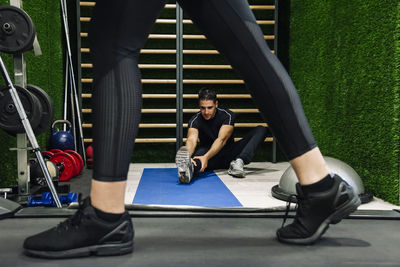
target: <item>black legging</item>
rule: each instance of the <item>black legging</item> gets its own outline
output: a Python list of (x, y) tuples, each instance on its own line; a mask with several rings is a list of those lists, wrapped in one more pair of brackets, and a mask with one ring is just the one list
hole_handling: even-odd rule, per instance
[[(120, 181), (126, 179), (134, 143), (140, 119), (140, 112), (142, 104), (141, 95), (141, 78), (138, 62), (140, 50), (144, 45), (155, 21), (167, 1), (160, 0), (97, 0), (89, 32), (90, 45), (94, 67), (93, 110), (94, 179), (102, 181)], [(262, 31), (257, 24), (254, 16), (249, 7), (247, 0), (179, 0), (177, 1), (192, 20), (203, 32), (207, 38), (226, 58), (243, 79), (261, 113), (289, 160), (301, 155), (315, 147), (316, 145), (296, 91), (288, 74), (275, 55), (272, 54), (264, 39)]]

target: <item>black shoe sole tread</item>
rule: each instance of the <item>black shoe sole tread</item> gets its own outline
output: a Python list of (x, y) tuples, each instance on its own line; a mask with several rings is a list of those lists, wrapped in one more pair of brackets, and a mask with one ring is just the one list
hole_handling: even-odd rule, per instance
[(55, 259), (62, 258), (66, 258), (85, 257), (94, 255), (101, 256), (110, 256), (127, 254), (133, 252), (133, 240), (125, 243), (119, 244), (107, 244), (90, 246), (67, 250), (59, 251), (42, 251), (26, 249), (24, 251), (26, 255), (31, 256), (43, 258), (51, 258)]

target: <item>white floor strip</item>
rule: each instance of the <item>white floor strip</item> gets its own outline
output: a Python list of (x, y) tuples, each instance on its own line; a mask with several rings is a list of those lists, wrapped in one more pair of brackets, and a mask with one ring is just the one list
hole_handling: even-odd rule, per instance
[(271, 188), (278, 183), (281, 176), (290, 164), (286, 162), (282, 163), (258, 162), (245, 166), (246, 178), (235, 178), (227, 174), (227, 170), (216, 171), (216, 173), (219, 177), (236, 197), (241, 202), (244, 207), (255, 208), (282, 208), (286, 207), (286, 202), (273, 198), (271, 194)]

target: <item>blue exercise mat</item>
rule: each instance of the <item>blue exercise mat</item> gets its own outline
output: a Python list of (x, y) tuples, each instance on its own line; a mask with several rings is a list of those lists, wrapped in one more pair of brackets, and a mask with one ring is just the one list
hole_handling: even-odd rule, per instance
[(180, 184), (178, 178), (176, 168), (145, 168), (138, 186), (133, 202), (133, 204), (160, 205), (184, 205), (210, 207), (237, 207), (242, 205), (214, 172), (206, 172), (193, 179), (190, 184)]

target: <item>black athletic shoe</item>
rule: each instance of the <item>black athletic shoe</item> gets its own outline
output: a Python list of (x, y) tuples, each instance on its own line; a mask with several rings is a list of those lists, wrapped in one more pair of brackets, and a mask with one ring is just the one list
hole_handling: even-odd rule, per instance
[(130, 216), (126, 211), (117, 222), (113, 223), (107, 222), (97, 217), (94, 209), (90, 203), (90, 198), (86, 198), (80, 205), (79, 209), (73, 216), (62, 222), (57, 226), (41, 233), (27, 238), (24, 243), (25, 254), (31, 256), (49, 258), (61, 258), (80, 257), (94, 255), (120, 255), (133, 252), (133, 245), (134, 231)]
[(286, 215), (281, 228), (277, 230), (277, 237), (279, 241), (288, 243), (299, 244), (311, 244), (317, 241), (325, 232), (328, 228), (330, 224), (335, 224), (339, 222), (357, 209), (361, 202), (359, 198), (354, 192), (351, 186), (337, 175), (333, 176), (334, 184), (330, 190), (317, 193), (310, 193), (305, 197), (303, 193), (300, 184), (296, 184), (298, 208), (293, 223), (284, 227), (290, 205), (290, 200), (287, 207)]
[(192, 180), (193, 176), (194, 168), (188, 149), (184, 146), (183, 146), (177, 151), (175, 160), (178, 171), (178, 175), (180, 183), (187, 184)]

